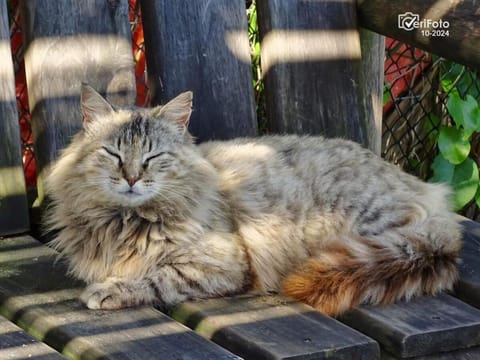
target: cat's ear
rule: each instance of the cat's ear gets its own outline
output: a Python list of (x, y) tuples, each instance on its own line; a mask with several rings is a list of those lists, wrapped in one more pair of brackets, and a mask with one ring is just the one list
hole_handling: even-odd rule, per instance
[(105, 116), (109, 114), (114, 111), (111, 105), (95, 90), (89, 85), (83, 82), (81, 86), (80, 98), (81, 108), (84, 126), (89, 123)]
[(156, 118), (163, 118), (172, 121), (176, 122), (180, 129), (184, 131), (187, 129), (190, 117), (192, 111), (192, 107), (193, 91), (188, 91), (182, 93), (170, 101), (166, 104), (162, 106), (155, 107), (152, 111), (152, 115)]

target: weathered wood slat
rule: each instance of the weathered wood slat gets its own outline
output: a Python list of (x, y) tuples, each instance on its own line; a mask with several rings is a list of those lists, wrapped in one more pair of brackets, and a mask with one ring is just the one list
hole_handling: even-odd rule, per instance
[(462, 224), (464, 228), (462, 259), (462, 263), (460, 265), (460, 278), (455, 290), (455, 294), (463, 300), (476, 307), (480, 307), (480, 224), (473, 221), (463, 221)]
[(256, 134), (256, 121), (248, 40), (245, 4), (245, 0), (203, 0), (187, 1), (150, 0), (141, 2), (150, 90), (155, 104), (164, 103), (185, 90), (194, 90), (194, 108), (189, 127), (190, 132), (201, 141), (209, 139), (227, 139), (240, 136), (251, 136)]
[(29, 229), (28, 210), (25, 183), (22, 164), (21, 145), (15, 95), (14, 72), (10, 46), (10, 36), (8, 23), (6, 1), (0, 0), (0, 115), (0, 231), (0, 236), (24, 232)]
[[(475, 360), (480, 359), (480, 347), (474, 347), (472, 348), (464, 349), (450, 352), (440, 353), (432, 355), (416, 357), (409, 357), (408, 360)], [(386, 352), (382, 352), (382, 360), (397, 360), (401, 358), (392, 355)]]
[[(478, 15), (480, 11), (480, 2), (472, 0), (449, 1), (425, 0), (421, 1), (415, 0), (358, 0), (357, 5), (360, 25), (375, 32), (403, 41), (414, 46), (463, 64), (468, 65), (476, 69), (480, 69), (480, 19)], [(408, 31), (399, 27), (399, 16), (408, 12), (419, 16), (420, 22), (424, 19), (449, 21), (448, 35), (441, 36), (441, 32), (426, 37), (419, 28)], [(408, 14), (406, 26), (410, 24), (408, 19), (412, 19), (412, 15)], [(432, 27), (425, 29), (432, 31)]]
[(185, 303), (177, 307), (172, 314), (173, 318), (185, 324), (203, 336), (214, 341), (233, 352), (247, 359), (318, 359), (335, 358), (339, 359), (372, 360), (379, 358), (379, 348), (376, 342), (331, 318), (322, 315), (306, 305), (290, 302), (279, 297), (242, 297), (226, 299), (217, 299)]
[(50, 347), (39, 341), (27, 333), (17, 326), (0, 316), (0, 359), (9, 360), (19, 360), (31, 358), (37, 360), (59, 360), (66, 358)]
[(54, 264), (56, 253), (28, 236), (6, 239), (0, 242), (0, 313), (69, 358), (94, 359), (100, 358), (105, 359), (239, 359), (235, 355), (208, 341), (184, 326), (152, 308), (147, 307), (114, 311), (89, 311), (76, 299), (83, 284), (65, 276), (65, 267), (60, 263)]
[(401, 302), (383, 307), (364, 306), (347, 314), (340, 320), (377, 340), (386, 350), (399, 357), (409, 357), (435, 354), (441, 352), (451, 351), (480, 345), (480, 311), (473, 307), (449, 295), (443, 294), (436, 297), (423, 297), (414, 299), (407, 303)]
[(135, 83), (127, 0), (107, 1), (84, 0), (80, 1), (61, 0), (57, 1), (39, 0), (24, 0), (25, 35), (27, 46), (25, 57), (25, 65), (29, 96), (29, 103), (32, 114), (32, 128), (36, 152), (39, 195), (39, 199), (43, 197), (42, 179), (46, 168), (64, 146), (69, 143), (71, 137), (81, 127), (81, 119), (79, 103), (80, 82), (88, 82), (98, 90), (107, 94), (108, 99), (117, 105), (132, 105), (135, 101)]
[[(270, 130), (280, 133), (296, 133), (319, 134), (348, 138), (363, 144), (379, 154), (380, 150), (381, 118), (381, 94), (383, 83), (383, 75), (380, 70), (384, 54), (383, 39), (377, 36), (364, 34), (362, 47), (359, 31), (356, 26), (356, 10), (354, 1), (303, 1), (261, 0), (257, 1), (259, 25), (261, 36), (261, 57)], [(362, 63), (362, 52), (365, 59)]]

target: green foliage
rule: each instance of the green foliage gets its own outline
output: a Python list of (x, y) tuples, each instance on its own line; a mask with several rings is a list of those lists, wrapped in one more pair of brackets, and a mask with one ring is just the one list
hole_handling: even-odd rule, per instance
[(460, 129), (452, 126), (441, 126), (438, 141), (438, 145), (441, 155), (452, 164), (461, 164), (465, 160), (466, 160), (470, 152), (471, 146), (468, 137), (466, 137), (463, 129), (461, 127)]
[(256, 1), (252, 1), (247, 9), (248, 27), (248, 35), (249, 39), (252, 69), (253, 84), (256, 106), (257, 117), (259, 129), (259, 133), (262, 134), (266, 133), (267, 122), (266, 120), (264, 86), (261, 69), (260, 36), (257, 19)]
[(390, 94), (391, 88), (389, 86), (385, 85), (384, 84), (383, 93), (383, 106), (385, 106), (389, 101), (392, 97), (391, 92)]
[(460, 210), (474, 198), (479, 188), (479, 173), (477, 165), (473, 159), (469, 158), (456, 166), (447, 160), (440, 154), (435, 159), (432, 166), (435, 175), (430, 180), (433, 182), (443, 182), (451, 184), (454, 195), (454, 207), (456, 211)]
[(452, 120), (448, 124), (441, 125), (437, 140), (440, 153), (435, 159), (432, 165), (433, 176), (429, 181), (436, 182), (445, 182), (450, 184), (454, 193), (454, 206), (456, 211), (461, 210), (474, 199), (480, 207), (480, 184), (478, 162), (478, 154), (472, 154), (472, 141), (475, 135), (480, 132), (480, 107), (476, 99), (480, 97), (479, 86), (471, 86), (476, 83), (480, 85), (480, 80), (473, 74), (467, 73), (464, 66), (446, 61), (446, 66), (441, 73), (441, 83), (442, 89), (447, 95), (446, 107)]

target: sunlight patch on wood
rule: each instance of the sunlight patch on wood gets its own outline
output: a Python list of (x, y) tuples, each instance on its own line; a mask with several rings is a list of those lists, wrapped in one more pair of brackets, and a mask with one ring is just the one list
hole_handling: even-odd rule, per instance
[(10, 45), (9, 41), (5, 40), (0, 40), (0, 59), (2, 59), (2, 66), (0, 66), (0, 78), (2, 82), (4, 82), (9, 86), (3, 86), (0, 92), (0, 102), (6, 102), (15, 101), (15, 94), (13, 86), (14, 81), (13, 74), (13, 65), (11, 59), (11, 54)]
[(83, 35), (50, 37), (34, 39), (28, 47), (25, 54), (27, 84), (29, 85), (29, 93), (30, 108), (34, 109), (38, 102), (46, 100), (43, 88), (38, 86), (30, 86), (36, 83), (50, 83), (48, 90), (48, 97), (52, 98), (79, 95), (81, 81), (90, 83), (94, 86), (105, 83), (109, 85), (106, 91), (112, 93), (109, 99), (120, 105), (129, 105), (134, 102), (135, 93), (131, 93), (129, 97), (114, 97), (115, 90), (122, 89), (128, 91), (135, 82), (133, 71), (133, 58), (131, 53), (130, 44), (126, 38), (121, 36), (104, 34), (105, 35), (81, 34)]
[(11, 166), (9, 167), (0, 167), (0, 179), (3, 179), (0, 182), (0, 202), (4, 199), (12, 196), (25, 195), (25, 182), (22, 168), (19, 166)]
[(261, 45), (262, 67), (263, 72), (266, 73), (275, 65), (285, 63), (309, 62), (351, 59), (361, 59), (361, 54), (359, 34), (357, 30), (329, 30), (307, 31), (274, 30), (265, 35)]

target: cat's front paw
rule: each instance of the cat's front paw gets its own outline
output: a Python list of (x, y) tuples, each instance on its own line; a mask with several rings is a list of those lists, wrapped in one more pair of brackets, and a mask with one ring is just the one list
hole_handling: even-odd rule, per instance
[(103, 283), (94, 283), (88, 286), (81, 295), (80, 300), (90, 309), (96, 309), (113, 310), (128, 307), (124, 299), (125, 295), (122, 291), (122, 287), (119, 283), (113, 282), (105, 282)]

